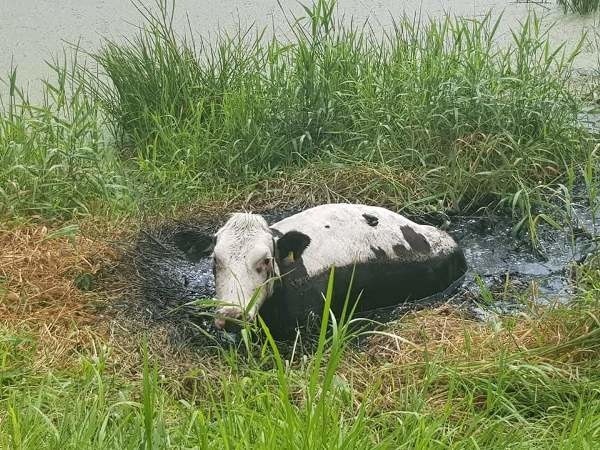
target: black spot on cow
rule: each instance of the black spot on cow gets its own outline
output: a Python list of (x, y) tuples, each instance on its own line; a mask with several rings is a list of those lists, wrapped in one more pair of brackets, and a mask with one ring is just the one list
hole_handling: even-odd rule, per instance
[(330, 228), (330, 225), (325, 225), (325, 228), (328, 229)]
[(311, 240), (309, 236), (298, 231), (293, 230), (286, 233), (279, 238), (276, 242), (278, 253), (283, 259), (291, 252), (293, 253), (295, 259), (299, 259), (304, 251), (310, 244)]
[(361, 215), (364, 217), (368, 225), (374, 227), (378, 225), (378, 219), (376, 216), (365, 213)]
[(370, 246), (371, 250), (375, 255), (376, 259), (380, 260), (388, 258), (386, 253), (385, 250), (380, 247), (378, 247)]
[(430, 253), (431, 248), (429, 243), (423, 235), (414, 231), (414, 229), (409, 226), (402, 226), (401, 229), (404, 237), (407, 242), (413, 250), (419, 253)]

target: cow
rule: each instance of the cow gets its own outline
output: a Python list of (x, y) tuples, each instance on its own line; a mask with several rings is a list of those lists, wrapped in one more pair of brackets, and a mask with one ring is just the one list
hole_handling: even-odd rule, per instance
[(323, 296), (331, 268), (335, 266), (335, 287), (331, 305), (334, 314), (341, 313), (351, 283), (351, 291), (348, 296), (357, 313), (420, 299), (445, 290), (464, 275), (467, 268), (464, 254), (453, 239), (445, 232), (434, 227), (415, 223), (403, 216), (381, 207), (356, 204), (325, 204), (308, 209), (269, 226), (261, 215), (235, 212), (214, 236), (212, 246), (205, 251), (212, 252), (215, 280), (216, 299), (230, 304), (217, 309), (215, 327), (222, 329), (233, 320), (243, 318), (253, 320), (259, 312), (274, 335), (282, 336), (304, 323), (311, 313), (320, 314), (323, 309)]

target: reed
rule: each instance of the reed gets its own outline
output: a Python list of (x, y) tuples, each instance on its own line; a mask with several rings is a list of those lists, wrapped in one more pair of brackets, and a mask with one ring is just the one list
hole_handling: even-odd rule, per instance
[(577, 13), (583, 15), (588, 15), (597, 12), (600, 8), (600, 0), (557, 0), (558, 3), (562, 8), (565, 13), (570, 12)]
[[(145, 23), (129, 40), (105, 41), (100, 51), (82, 59), (81, 50), (54, 67), (54, 81), (45, 83), (43, 105), (32, 104), (19, 89), (15, 71), (9, 74), (10, 92), (0, 117), (0, 188), (4, 215), (69, 215), (94, 212), (137, 213), (141, 210), (168, 210), (200, 201), (232, 202), (253, 196), (273, 203), (273, 192), (259, 188), (284, 179), (279, 197), (298, 202), (288, 192), (301, 182), (316, 202), (338, 199), (371, 200), (383, 185), (387, 204), (415, 213), (424, 210), (473, 211), (483, 207), (507, 207), (529, 232), (549, 217), (547, 194), (593, 156), (594, 139), (576, 123), (579, 101), (569, 90), (572, 62), (583, 41), (568, 53), (563, 46), (552, 46), (542, 20), (532, 14), (512, 34), (512, 41), (502, 47), (495, 43), (501, 17), (472, 20), (450, 17), (430, 21), (401, 17), (384, 36), (337, 16), (335, 0), (318, 0), (300, 17), (289, 17), (289, 39), (283, 40), (255, 27), (233, 33), (222, 32), (209, 42), (188, 31), (180, 35), (172, 28), (173, 2), (158, 0), (154, 8), (135, 2)], [(347, 176), (344, 187), (321, 189), (330, 172), (356, 172), (356, 177)], [(400, 174), (365, 185), (357, 175), (366, 171)]]

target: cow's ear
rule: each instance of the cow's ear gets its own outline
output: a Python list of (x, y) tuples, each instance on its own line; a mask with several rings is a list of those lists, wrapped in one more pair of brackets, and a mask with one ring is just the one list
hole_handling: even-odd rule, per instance
[(303, 233), (296, 231), (290, 231), (278, 238), (276, 242), (278, 255), (280, 260), (286, 263), (292, 263), (300, 258), (305, 249), (309, 246), (311, 241), (310, 237)]
[(215, 235), (200, 232), (193, 230), (187, 230), (176, 233), (173, 238), (176, 247), (183, 252), (190, 261), (197, 262), (204, 258), (209, 257), (214, 248), (215, 239)]

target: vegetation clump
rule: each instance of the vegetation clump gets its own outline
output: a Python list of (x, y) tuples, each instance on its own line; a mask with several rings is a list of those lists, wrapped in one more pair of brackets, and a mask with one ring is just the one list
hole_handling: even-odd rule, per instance
[(596, 12), (600, 9), (600, 0), (557, 0), (559, 5), (560, 5), (565, 13), (570, 12), (577, 13), (583, 15), (587, 15)]
[[(138, 4), (145, 25), (128, 41), (107, 41), (93, 57), (101, 72), (92, 70), (78, 59), (69, 64), (53, 63), (57, 81), (45, 83), (43, 105), (32, 104), (18, 88), (15, 71), (9, 78), (10, 93), (0, 120), (0, 183), (4, 214), (70, 215), (98, 211), (135, 211), (141, 204), (154, 209), (188, 204), (194, 199), (227, 201), (234, 197), (285, 196), (297, 179), (311, 193), (328, 184), (330, 170), (391, 172), (383, 181), (362, 185), (357, 177), (346, 177), (346, 185), (327, 190), (319, 201), (349, 198), (367, 200), (380, 196), (382, 185), (390, 205), (412, 210), (442, 209), (467, 211), (483, 206), (508, 206), (531, 227), (538, 217), (539, 208), (556, 196), (558, 182), (570, 188), (581, 164), (593, 157), (593, 139), (577, 124), (578, 100), (568, 89), (571, 64), (583, 41), (569, 53), (564, 46), (553, 47), (539, 17), (529, 16), (505, 46), (495, 43), (501, 18), (466, 19), (449, 17), (425, 22), (402, 17), (382, 35), (335, 17), (335, 2), (320, 0), (307, 10), (307, 17), (288, 22), (292, 39), (283, 39), (254, 28), (196, 43), (191, 32), (179, 37), (172, 26), (173, 11), (161, 0), (157, 11)], [(283, 192), (271, 193), (269, 185), (284, 186)]]

